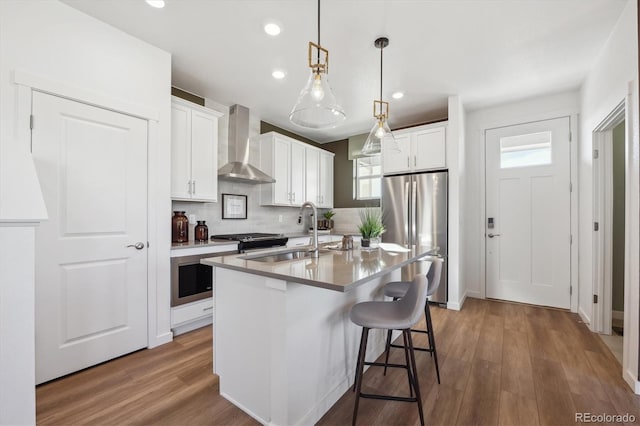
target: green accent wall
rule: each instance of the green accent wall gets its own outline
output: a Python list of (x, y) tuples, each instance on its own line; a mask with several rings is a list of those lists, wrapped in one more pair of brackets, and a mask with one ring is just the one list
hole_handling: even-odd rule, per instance
[(612, 308), (616, 311), (624, 311), (624, 270), (625, 224), (625, 122), (624, 121), (613, 129), (612, 157), (613, 169), (613, 212), (612, 247)]
[(353, 187), (353, 161), (349, 159), (349, 140), (342, 140), (323, 144), (322, 148), (335, 153), (334, 162), (334, 208), (340, 208), (380, 207), (380, 200), (354, 200)]
[(205, 106), (205, 99), (201, 97), (172, 86), (171, 89), (171, 93), (172, 95), (183, 99), (201, 106)]
[(261, 121), (260, 126), (260, 133), (276, 132), (314, 146), (334, 153), (334, 208), (346, 208), (377, 207), (381, 206), (379, 200), (354, 200), (353, 187), (353, 161), (349, 159), (349, 143), (348, 139), (341, 140), (333, 142), (321, 144), (288, 131), (266, 122)]

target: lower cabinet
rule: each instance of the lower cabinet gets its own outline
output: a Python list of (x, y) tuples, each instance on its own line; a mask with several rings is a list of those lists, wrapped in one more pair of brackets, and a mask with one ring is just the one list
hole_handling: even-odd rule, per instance
[(182, 334), (212, 323), (213, 321), (213, 299), (210, 298), (205, 299), (171, 308), (171, 325), (174, 335)]

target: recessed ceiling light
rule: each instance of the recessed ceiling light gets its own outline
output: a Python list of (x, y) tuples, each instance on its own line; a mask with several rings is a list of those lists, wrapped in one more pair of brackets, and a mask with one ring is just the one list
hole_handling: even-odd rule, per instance
[(404, 97), (404, 93), (402, 92), (396, 92), (392, 94), (392, 97), (395, 99), (400, 99)]
[(281, 33), (281, 28), (278, 24), (271, 22), (266, 24), (265, 23), (264, 30), (268, 35), (274, 36), (276, 36)]
[(151, 6), (155, 8), (164, 8), (165, 6), (165, 1), (163, 0), (146, 0), (147, 3)]
[(286, 75), (286, 73), (284, 71), (280, 70), (275, 70), (272, 72), (272, 76), (276, 79), (283, 79)]

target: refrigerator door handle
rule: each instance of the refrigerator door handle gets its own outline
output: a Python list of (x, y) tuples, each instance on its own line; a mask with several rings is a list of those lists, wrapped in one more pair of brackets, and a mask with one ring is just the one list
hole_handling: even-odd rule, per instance
[(417, 183), (415, 179), (411, 179), (411, 209), (410, 214), (412, 218), (411, 221), (411, 233), (410, 231), (411, 240), (410, 245), (417, 245), (416, 225), (417, 205)]
[(411, 244), (410, 237), (411, 222), (412, 216), (411, 212), (412, 206), (410, 194), (410, 189), (411, 181), (407, 181), (404, 185), (404, 200), (406, 200), (407, 205), (406, 207), (404, 220), (405, 226), (404, 230), (405, 230), (404, 240), (407, 245)]

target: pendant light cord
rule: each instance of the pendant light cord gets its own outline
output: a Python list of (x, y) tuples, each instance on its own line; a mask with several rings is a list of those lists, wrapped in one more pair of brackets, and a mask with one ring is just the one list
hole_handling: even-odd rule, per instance
[[(317, 13), (317, 24), (318, 42), (318, 46), (321, 46), (320, 37), (320, 0), (318, 0), (317, 5), (318, 12)], [(317, 62), (319, 65), (320, 61), (320, 51), (318, 48), (317, 53)], [(320, 73), (318, 68), (318, 74)]]
[(380, 57), (381, 55), (380, 64), (380, 101), (382, 101), (383, 77), (383, 52), (384, 46), (381, 46), (380, 49)]

